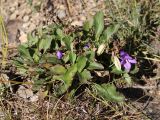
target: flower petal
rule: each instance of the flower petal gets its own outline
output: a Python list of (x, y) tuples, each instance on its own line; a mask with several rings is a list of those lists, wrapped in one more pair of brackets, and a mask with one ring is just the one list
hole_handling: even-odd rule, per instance
[(122, 59), (120, 62), (123, 67), (124, 65), (126, 62), (127, 61)]
[(138, 62), (134, 59), (128, 59), (129, 62), (134, 64)]
[(122, 49), (120, 52), (120, 56), (124, 56), (126, 53), (126, 51), (125, 53)]
[(132, 57), (127, 54), (124, 56), (124, 59), (134, 59)]
[(63, 55), (61, 51), (57, 51), (56, 55), (58, 59), (61, 59)]
[(125, 70), (128, 72), (130, 71), (131, 67), (131, 63), (126, 60), (126, 63), (124, 65)]
[(89, 47), (89, 44), (87, 44), (83, 47), (86, 49), (90, 48)]

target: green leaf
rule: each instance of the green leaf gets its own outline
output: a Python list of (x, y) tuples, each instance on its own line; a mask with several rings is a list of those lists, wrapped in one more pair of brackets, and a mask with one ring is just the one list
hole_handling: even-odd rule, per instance
[(32, 34), (30, 32), (27, 36), (28, 43), (27, 41), (27, 43), (29, 47), (30, 47), (38, 43), (38, 37), (36, 36), (32, 36)]
[(118, 24), (114, 25), (112, 25), (108, 27), (106, 31), (107, 35), (107, 40), (109, 40), (114, 33), (117, 32), (118, 28), (119, 30), (120, 25)]
[(33, 61), (33, 60), (30, 54), (29, 49), (22, 45), (19, 45), (18, 50), (20, 54), (20, 56), (24, 58), (25, 59), (29, 59), (27, 60)]
[(73, 37), (69, 36), (66, 36), (62, 39), (65, 44), (65, 45), (69, 51), (70, 50), (73, 51), (73, 45), (72, 40), (73, 42)]
[(35, 70), (38, 74), (42, 74), (46, 71), (44, 69), (40, 68), (35, 68)]
[(75, 53), (73, 52), (72, 51), (69, 55), (69, 59), (72, 64), (74, 64), (76, 60), (76, 56), (77, 57)]
[(38, 49), (35, 49), (34, 51), (33, 58), (34, 62), (38, 63), (40, 59), (39, 55), (40, 57)]
[(98, 40), (104, 28), (104, 15), (102, 11), (99, 11), (99, 13), (98, 11), (94, 17), (94, 22), (95, 36), (96, 40)]
[(33, 91), (37, 91), (41, 89), (44, 84), (44, 81), (42, 80), (36, 79), (35, 81), (34, 79), (33, 89), (32, 87)]
[(38, 63), (40, 59), (39, 55), (35, 53), (34, 54), (33, 56), (34, 62)]
[(57, 34), (60, 40), (63, 40), (61, 39), (65, 36), (64, 35), (62, 30), (58, 28), (56, 31)]
[(97, 92), (99, 97), (101, 97), (106, 100), (113, 102), (120, 102), (124, 101), (124, 96), (119, 94), (120, 93), (116, 91), (116, 87), (112, 84), (101, 84), (103, 85), (94, 84), (93, 87), (96, 88)]
[(16, 67), (24, 67), (24, 60), (21, 58), (16, 58), (12, 61), (13, 63)]
[(63, 57), (64, 58), (62, 58), (65, 63), (67, 63), (69, 60), (69, 54), (71, 54), (67, 52)]
[(87, 58), (83, 56), (81, 56), (77, 58), (77, 64), (78, 72), (81, 72), (85, 67), (86, 66)]
[(128, 73), (124, 73), (123, 76), (125, 80), (128, 84), (131, 84), (132, 82), (132, 80)]
[(40, 59), (39, 63), (42, 63), (40, 64), (45, 63), (58, 64), (62, 63), (60, 62), (62, 61), (58, 60), (56, 56), (50, 55), (45, 55)]
[(98, 70), (104, 69), (104, 66), (102, 64), (95, 62), (90, 62), (88, 68), (86, 69), (93, 70), (98, 69), (96, 70), (100, 69)]
[(89, 71), (85, 69), (80, 73), (79, 74), (79, 79), (81, 83), (87, 83), (87, 80), (90, 80), (92, 77), (90, 71)]
[(83, 25), (83, 29), (84, 31), (88, 31), (92, 28), (93, 24), (93, 19), (89, 20), (91, 21), (85, 21)]
[(111, 73), (113, 73), (119, 75), (123, 74), (125, 72), (121, 70), (119, 70), (114, 66), (113, 65)]
[(64, 74), (66, 72), (66, 68), (63, 66), (58, 64), (54, 66), (49, 68), (51, 72), (52, 73), (58, 75)]
[(132, 9), (131, 16), (131, 18), (132, 16), (131, 21), (135, 27), (139, 27), (140, 23), (140, 20), (139, 20), (141, 16), (140, 11), (141, 10), (140, 6), (137, 5), (137, 6)]
[(121, 71), (121, 64), (117, 56), (113, 56), (113, 62), (114, 64), (117, 69), (117, 70)]
[(75, 75), (77, 71), (77, 64), (75, 64), (71, 66), (64, 75), (64, 79), (65, 83), (71, 83), (73, 81), (71, 81)]
[(18, 67), (17, 70), (19, 73), (20, 74), (26, 76), (28, 74), (26, 74), (28, 70), (24, 67)]
[(59, 80), (59, 81), (63, 81), (63, 75), (55, 75), (52, 77), (52, 81)]
[(63, 82), (63, 86), (62, 84), (58, 89), (57, 94), (58, 96), (64, 94), (72, 84), (73, 80), (74, 77), (77, 72), (77, 64), (72, 65), (68, 70), (67, 70), (62, 79), (64, 83)]
[(87, 59), (91, 61), (94, 61), (95, 57), (95, 52), (93, 51), (87, 51), (86, 54)]
[(100, 38), (101, 43), (108, 43), (107, 35), (108, 33), (107, 29), (105, 29), (102, 34)]
[(51, 45), (52, 39), (48, 38), (49, 39), (41, 39), (39, 43), (39, 50), (43, 50), (42, 49), (44, 50), (44, 54), (48, 48), (49, 49)]

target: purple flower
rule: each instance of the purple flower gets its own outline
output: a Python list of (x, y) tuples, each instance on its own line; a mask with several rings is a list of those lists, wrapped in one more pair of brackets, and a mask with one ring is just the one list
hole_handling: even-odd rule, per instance
[(63, 55), (61, 51), (57, 51), (56, 55), (58, 59), (62, 59), (62, 57)]
[(86, 49), (90, 48), (89, 47), (89, 44), (87, 44), (83, 47)]
[(134, 59), (130, 56), (129, 55), (129, 54), (123, 51), (123, 50), (121, 51), (120, 52), (120, 56), (121, 64), (125, 69), (128, 73), (129, 72), (131, 68), (131, 64), (136, 64), (137, 63), (135, 59)]

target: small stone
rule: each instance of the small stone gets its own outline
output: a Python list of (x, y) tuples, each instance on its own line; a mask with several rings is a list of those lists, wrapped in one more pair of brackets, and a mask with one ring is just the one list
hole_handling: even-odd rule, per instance
[(25, 9), (27, 10), (25, 11), (27, 15), (31, 14), (32, 10), (28, 8), (29, 9)]
[(6, 113), (4, 111), (2, 107), (0, 109), (0, 114), (1, 120), (3, 120), (1, 119), (5, 120)]
[(76, 21), (78, 20), (74, 21), (70, 24), (73, 26), (83, 26), (83, 21)]
[(34, 96), (30, 97), (29, 101), (30, 99), (30, 102), (34, 102), (38, 101), (38, 95), (32, 95)]
[(66, 17), (66, 13), (65, 10), (58, 10), (57, 12), (57, 16), (61, 19), (65, 18)]
[(36, 25), (32, 23), (31, 23), (28, 29), (29, 32), (33, 31), (36, 27)]
[(10, 10), (12, 13), (15, 11), (15, 7), (11, 7)]
[(84, 16), (80, 16), (80, 20), (82, 21), (86, 21), (86, 17)]
[(27, 15), (23, 17), (23, 21), (26, 22), (29, 20), (29, 15), (28, 17)]
[(25, 23), (21, 26), (26, 29), (27, 28), (29, 27), (30, 23), (28, 22), (26, 23)]
[(25, 88), (24, 86), (20, 86), (17, 92), (17, 95), (22, 98), (26, 99), (32, 97), (33, 95), (33, 91), (30, 89)]
[(158, 90), (157, 93), (158, 96), (160, 96), (160, 90)]
[(65, 10), (65, 6), (63, 5), (59, 5), (58, 8), (62, 10)]
[(27, 34), (23, 33), (22, 34), (19, 38), (20, 42), (23, 43), (27, 42)]
[(149, 113), (152, 113), (153, 111), (150, 107), (148, 110)]

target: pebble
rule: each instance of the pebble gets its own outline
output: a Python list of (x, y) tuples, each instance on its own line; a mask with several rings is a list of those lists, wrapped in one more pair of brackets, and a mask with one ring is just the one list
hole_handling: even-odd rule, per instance
[(65, 10), (58, 10), (57, 12), (57, 16), (61, 19), (65, 18), (66, 17), (66, 13)]
[(25, 88), (24, 86), (20, 86), (17, 92), (17, 95), (22, 98), (26, 99), (32, 97), (33, 95), (33, 91), (30, 89)]
[(64, 5), (60, 5), (56, 8), (62, 9), (60, 10), (65, 10), (65, 6)]
[(148, 110), (149, 113), (152, 113), (153, 111), (150, 107)]
[(29, 32), (33, 31), (36, 27), (37, 26), (33, 23), (31, 23), (28, 29), (28, 33)]
[(22, 34), (19, 38), (20, 42), (23, 43), (27, 42), (27, 34), (23, 33)]
[(11, 7), (10, 10), (12, 13), (15, 11), (15, 7)]
[(35, 102), (38, 101), (38, 95), (32, 95), (34, 96), (30, 97), (29, 101), (31, 102)]
[(27, 15), (31, 14), (32, 12), (33, 11), (29, 8), (27, 9), (25, 10), (27, 11), (25, 11)]
[(70, 24), (73, 26), (83, 26), (83, 21), (79, 21), (77, 20), (75, 21), (74, 21)]
[(30, 24), (30, 22), (27, 22), (23, 24), (22, 27), (24, 28), (28, 28)]
[(24, 23), (25, 22), (29, 21), (29, 16), (25, 15), (23, 18)]
[(1, 119), (5, 120), (6, 113), (4, 111), (2, 107), (0, 109), (0, 120), (3, 120)]

